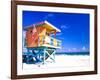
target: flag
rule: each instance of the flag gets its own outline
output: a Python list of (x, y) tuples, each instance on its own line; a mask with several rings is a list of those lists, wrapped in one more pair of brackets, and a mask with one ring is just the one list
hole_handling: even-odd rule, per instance
[(38, 38), (38, 33), (36, 28), (34, 24), (34, 27), (32, 33), (32, 39), (35, 40)]
[(33, 25), (34, 27), (32, 33), (33, 34), (35, 34), (37, 31), (35, 25)]

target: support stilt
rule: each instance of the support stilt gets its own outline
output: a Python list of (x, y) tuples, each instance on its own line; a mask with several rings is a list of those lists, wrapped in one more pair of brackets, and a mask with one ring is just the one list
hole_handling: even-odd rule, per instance
[(55, 55), (56, 49), (52, 48), (42, 47), (38, 48), (28, 48), (28, 52), (26, 56), (26, 63), (28, 64), (33, 63), (33, 64), (37, 63), (41, 63), (46, 64), (47, 60), (50, 59), (53, 61), (51, 62), (55, 62)]

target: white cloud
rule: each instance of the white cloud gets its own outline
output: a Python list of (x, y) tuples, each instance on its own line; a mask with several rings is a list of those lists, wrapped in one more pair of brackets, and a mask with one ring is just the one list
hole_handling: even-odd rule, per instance
[(45, 19), (47, 19), (54, 16), (54, 14), (49, 14), (45, 16)]
[(25, 38), (26, 35), (26, 31), (23, 31), (23, 37)]
[(82, 50), (86, 50), (86, 47), (84, 46), (83, 45)]
[(57, 33), (56, 35), (60, 36), (61, 35), (64, 33)]
[(63, 24), (65, 25), (61, 25), (61, 29), (69, 29), (71, 27), (67, 24)]
[(61, 28), (67, 28), (67, 26), (65, 25), (61, 25)]
[(50, 17), (54, 16), (54, 14), (48, 14), (48, 17)]
[(75, 51), (78, 49), (74, 48), (72, 49)]
[(69, 53), (71, 50), (72, 49), (68, 49)]

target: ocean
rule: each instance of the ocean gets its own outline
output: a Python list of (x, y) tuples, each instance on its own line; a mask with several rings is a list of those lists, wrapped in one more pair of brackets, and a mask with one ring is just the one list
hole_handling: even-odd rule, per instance
[(56, 52), (56, 55), (90, 55), (90, 52)]

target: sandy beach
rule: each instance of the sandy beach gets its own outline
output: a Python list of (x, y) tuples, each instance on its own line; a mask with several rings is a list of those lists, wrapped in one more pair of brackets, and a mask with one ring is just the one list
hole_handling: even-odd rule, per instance
[(44, 68), (54, 68), (67, 67), (80, 67), (89, 66), (90, 64), (90, 59), (88, 55), (83, 55), (85, 56), (81, 55), (72, 55), (74, 56), (70, 55), (56, 55), (55, 58), (55, 62), (54, 62), (49, 59), (47, 60), (45, 64), (40, 63), (36, 64), (29, 64), (23, 63), (23, 69), (32, 69), (35, 68), (33, 69), (37, 68), (35, 69)]

